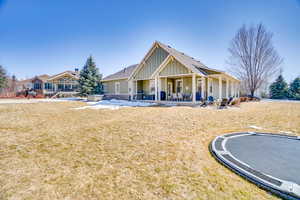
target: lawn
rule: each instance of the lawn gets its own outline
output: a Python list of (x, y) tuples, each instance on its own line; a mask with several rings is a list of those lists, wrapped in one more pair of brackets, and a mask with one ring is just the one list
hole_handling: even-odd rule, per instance
[(238, 108), (233, 108), (225, 110), (218, 110), (206, 108), (170, 107), (122, 108), (118, 110), (77, 110), (71, 109), (86, 105), (81, 102), (58, 102), (54, 103), (16, 104), (0, 104), (0, 199), (148, 199), (210, 199), (214, 200), (225, 199), (278, 199), (243, 179), (218, 163), (209, 153), (208, 146), (211, 140), (218, 135), (231, 132), (244, 131), (256, 131), (248, 126), (264, 127), (261, 131), (273, 132), (288, 131), (300, 134), (300, 103), (260, 102), (244, 103)]

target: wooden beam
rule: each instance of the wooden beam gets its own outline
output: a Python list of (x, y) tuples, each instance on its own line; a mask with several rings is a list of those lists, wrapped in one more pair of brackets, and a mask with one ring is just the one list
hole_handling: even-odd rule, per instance
[(197, 74), (193, 73), (192, 78), (192, 89), (193, 103), (196, 103), (196, 75)]
[(222, 99), (222, 76), (219, 76), (219, 99)]

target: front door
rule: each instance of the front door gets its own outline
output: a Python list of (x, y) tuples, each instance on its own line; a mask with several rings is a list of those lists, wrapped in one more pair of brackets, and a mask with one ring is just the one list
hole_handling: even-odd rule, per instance
[(173, 87), (173, 83), (172, 82), (168, 82), (167, 87), (167, 95), (168, 99), (170, 99), (172, 95)]

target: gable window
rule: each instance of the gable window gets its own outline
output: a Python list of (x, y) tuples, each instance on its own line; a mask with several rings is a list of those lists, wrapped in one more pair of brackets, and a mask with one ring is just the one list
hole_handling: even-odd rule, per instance
[(115, 82), (115, 94), (120, 94), (120, 82)]

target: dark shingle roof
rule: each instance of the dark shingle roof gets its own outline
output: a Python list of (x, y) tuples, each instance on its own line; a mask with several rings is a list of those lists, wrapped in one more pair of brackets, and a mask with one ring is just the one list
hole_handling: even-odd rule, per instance
[(105, 77), (101, 80), (105, 81), (110, 80), (121, 79), (125, 79), (129, 78), (132, 73), (134, 70), (138, 65), (139, 64), (136, 64), (129, 66), (115, 73)]

